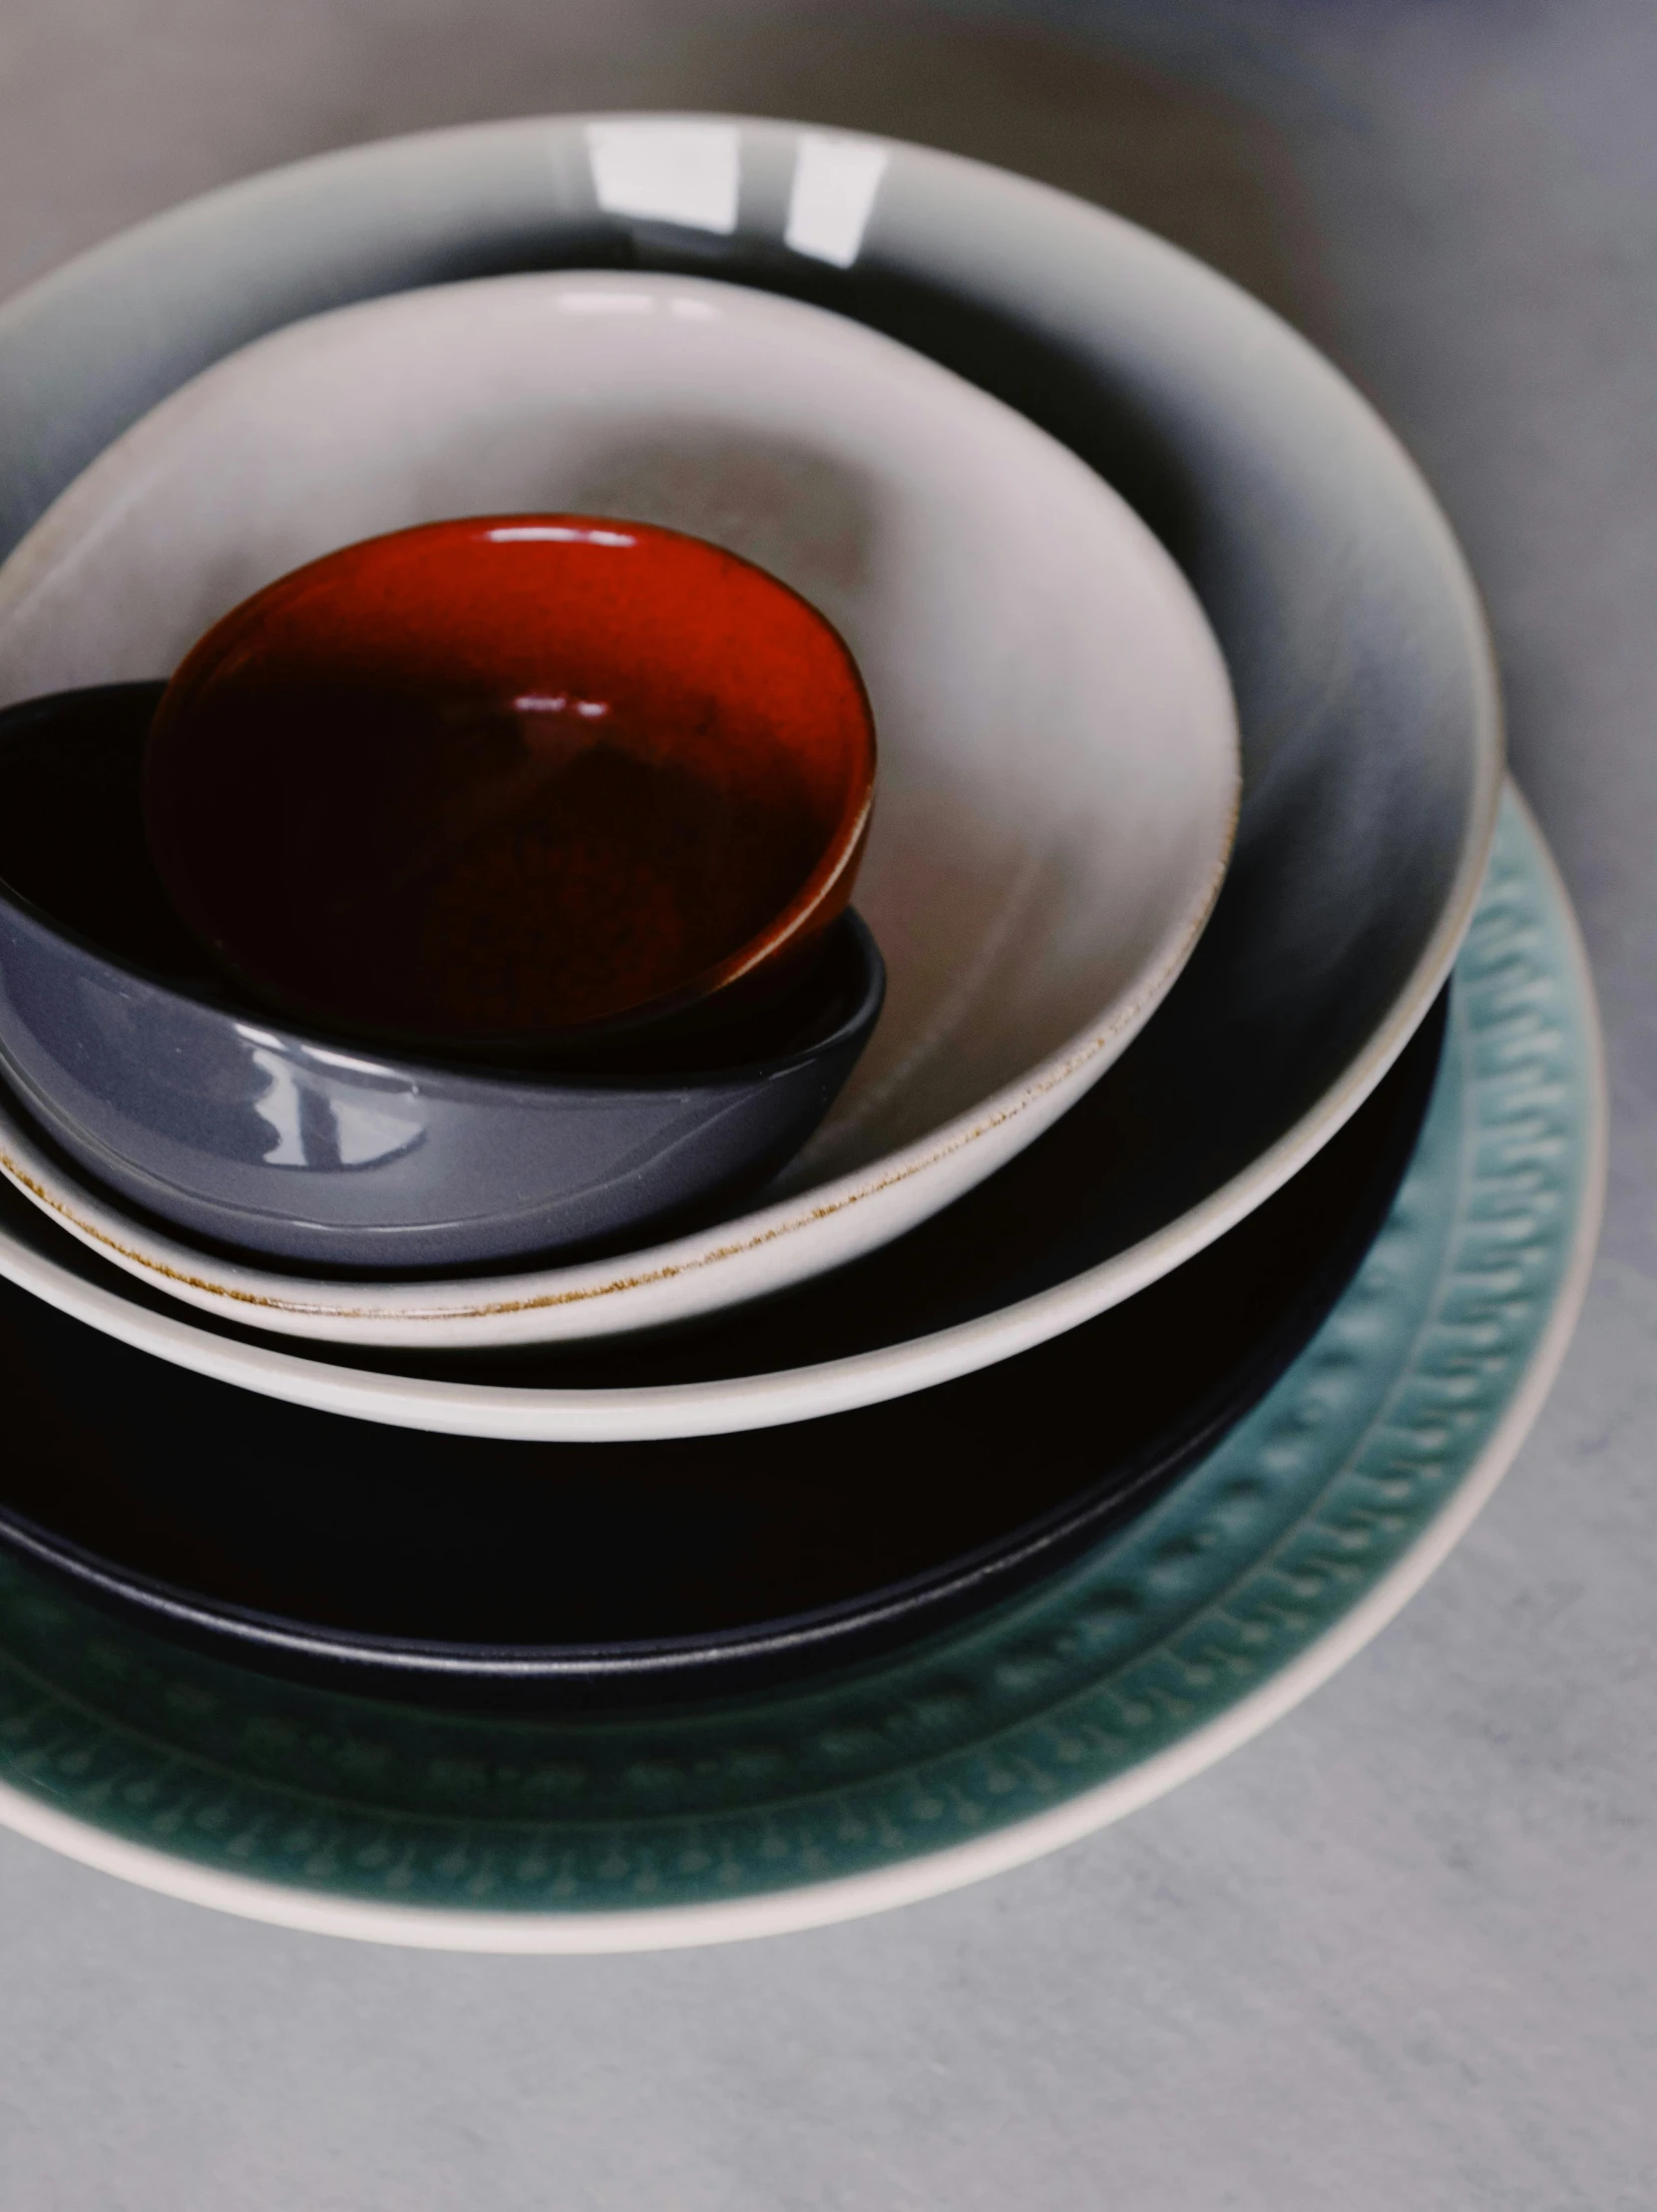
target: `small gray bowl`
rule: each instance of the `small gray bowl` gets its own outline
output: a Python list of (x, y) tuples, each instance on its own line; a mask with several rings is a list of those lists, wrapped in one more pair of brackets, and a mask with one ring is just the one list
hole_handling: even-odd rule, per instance
[(159, 890), (143, 844), (137, 791), (143, 737), (162, 685), (121, 684), (30, 701), (0, 714), (0, 1074), (59, 1148), (125, 1198), (198, 1236), (315, 1267), (437, 1270), (538, 1251), (602, 1245), (707, 1211), (758, 1186), (805, 1142), (846, 1081), (880, 1014), (886, 972), (869, 930), (854, 914), (837, 923), (816, 978), (785, 1010), (698, 1054), (677, 1043), (678, 1065), (573, 1074), (419, 1062), (293, 1031), (210, 976)]

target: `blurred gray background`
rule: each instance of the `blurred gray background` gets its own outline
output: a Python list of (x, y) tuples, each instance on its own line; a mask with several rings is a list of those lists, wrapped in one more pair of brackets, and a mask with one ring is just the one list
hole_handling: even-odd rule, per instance
[(1330, 348), (1394, 422), (1436, 481), (1488, 598), (1507, 678), (1513, 760), (1575, 892), (1601, 983), (1616, 1114), (1611, 1210), (1588, 1316), (1541, 1426), (1472, 1536), (1401, 1621), (1296, 1715), (1172, 1799), (1049, 1861), (953, 1898), (847, 1928), (720, 1951), (610, 1961), (492, 1961), (403, 1954), (286, 1935), (161, 1901), (0, 1835), (0, 2202), (8, 2212), (793, 2212), (793, 2208), (1159, 2212), (1646, 2212), (1657, 2199), (1657, 9), (1650, 0), (1055, 0), (942, 8), (725, 0), (4, 0), (0, 12), (0, 292), (180, 197), (315, 150), (440, 123), (587, 106), (726, 107), (886, 130), (1008, 164), (1126, 212), (1225, 267)]

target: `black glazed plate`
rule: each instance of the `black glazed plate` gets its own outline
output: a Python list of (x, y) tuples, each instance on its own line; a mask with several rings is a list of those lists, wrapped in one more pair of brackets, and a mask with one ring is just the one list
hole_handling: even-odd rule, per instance
[(923, 1394), (794, 1426), (708, 1439), (590, 1446), (483, 1441), (378, 1427), (254, 1397), (140, 1354), (0, 1283), (0, 1366), (9, 1446), (0, 1465), (0, 1541), (126, 1613), (249, 1663), (382, 1695), (537, 1705), (715, 1694), (763, 1678), (851, 1661), (992, 1603), (1097, 1542), (1160, 1493), (1248, 1411), (1302, 1349), (1352, 1276), (1391, 1205), (1425, 1115), (1443, 1041), (1447, 993), (1373, 1098), (1296, 1178), (1219, 1242), (1130, 1301), (1034, 1350)]

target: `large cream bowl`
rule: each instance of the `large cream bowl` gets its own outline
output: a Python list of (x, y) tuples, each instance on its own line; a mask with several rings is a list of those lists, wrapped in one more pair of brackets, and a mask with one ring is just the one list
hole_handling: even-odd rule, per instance
[[(6, 1270), (98, 1324), (254, 1386), (383, 1418), (522, 1435), (659, 1434), (753, 1425), (893, 1395), (1017, 1350), (1130, 1294), (1224, 1231), (1306, 1161), (1374, 1087), (1432, 1003), (1464, 928), (1488, 847), (1500, 777), (1500, 723), (1479, 611), (1456, 548), (1422, 480), (1365, 402), (1295, 334), (1221, 278), (1125, 222), (1045, 189), (961, 160), (882, 142), (714, 117), (545, 120), (431, 135), (309, 163), (192, 205), (69, 266), (0, 313), (0, 391), (12, 429), (0, 461), (0, 512), (14, 541), (115, 436), (194, 375), (257, 336), (340, 303), (495, 271), (602, 263), (698, 274), (798, 294), (885, 329), (1024, 411), (1120, 489), (1189, 577), (1225, 655), (1240, 713), (1244, 783), (1235, 860), (1213, 919), (1180, 981), (1122, 1060), (1041, 1142), (1067, 1148), (1076, 1201), (1043, 1255), (994, 1307), (953, 1325), (786, 1372), (603, 1394), (413, 1379), (414, 1345), (541, 1338), (558, 1328), (525, 1282), (515, 1311), (381, 1312), (368, 1331), (396, 1334), (395, 1377), (280, 1353), (115, 1295), (97, 1269), (5, 1239)], [(302, 1333), (362, 1338), (360, 1315), (307, 1315)], [(666, 1253), (662, 1279), (678, 1287), (724, 1262)], [(639, 1318), (685, 1310), (677, 1287)], [(624, 1327), (622, 1284), (608, 1315), (597, 1326)]]

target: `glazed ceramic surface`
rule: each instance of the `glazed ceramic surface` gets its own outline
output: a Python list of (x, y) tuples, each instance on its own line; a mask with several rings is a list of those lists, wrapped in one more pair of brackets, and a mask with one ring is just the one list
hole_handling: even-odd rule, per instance
[[(118, 1245), (208, 1305), (247, 1292), (267, 1324), (383, 1342), (578, 1336), (657, 1321), (773, 1288), (896, 1234), (995, 1168), (1078, 1097), (1142, 1026), (1187, 957), (1220, 883), (1236, 808), (1236, 723), (1223, 664), (1195, 601), (1166, 553), (1114, 492), (1061, 445), (962, 379), (861, 324), (757, 291), (669, 278), (587, 274), (509, 277), (371, 302), (289, 328), (220, 364), (138, 425), (73, 486), (0, 573), (0, 696), (169, 672), (207, 621), (302, 558), (438, 515), (567, 508), (669, 524), (752, 558), (823, 611), (848, 643), (866, 679), (881, 743), (880, 789), (857, 898), (889, 967), (889, 1001), (864, 1065), (790, 1184), (800, 1199), (678, 1249), (500, 1289), (343, 1300), (337, 1286), (267, 1285), (119, 1236)], [(100, 1226), (78, 1202), (65, 1218)]]
[(605, 1698), (657, 1702), (820, 1669), (927, 1633), (1054, 1567), (1147, 1504), (1269, 1388), (1339, 1297), (1393, 1200), (1432, 1092), (1444, 1028), (1441, 1006), (1366, 1106), (1305, 1170), (1232, 1232), (1140, 1296), (1025, 1356), (897, 1404), (744, 1437), (618, 1447), (484, 1443), (408, 1434), (266, 1404), (112, 1343), (12, 1287), (0, 1285), (0, 1396), (7, 1408), (7, 1450), (0, 1458), (0, 1542), (139, 1617), (255, 1663), (394, 1697), (436, 1692), (489, 1705)]
[[(312, 1263), (439, 1266), (618, 1235), (739, 1199), (792, 1155), (820, 1121), (879, 1019), (884, 976), (878, 949), (855, 914), (833, 924), (823, 963), (785, 1004), (702, 1050), (676, 1039), (660, 1072), (555, 1075), (388, 1056), (295, 1029), (223, 989), (162, 898), (144, 851), (137, 806), (139, 744), (155, 700), (155, 686), (118, 686), (0, 711), (0, 774), (42, 819), (32, 833), (16, 811), (0, 827), (0, 1069), (40, 1129), (127, 1198), (207, 1235)], [(59, 1172), (36, 1141), (44, 1175)]]
[(1601, 1074), (1590, 988), (1563, 896), (1527, 818), (1512, 810), (1458, 972), (1445, 1064), (1413, 1166), (1371, 1257), (1305, 1354), (1224, 1445), (1120, 1537), (1045, 1586), (894, 1660), (677, 1715), (487, 1721), (291, 1688), (121, 1627), (13, 1563), (0, 1574), (0, 1812), (27, 1835), (129, 1879), (231, 1912), (346, 1936), (464, 1950), (601, 1951), (710, 1942), (833, 1921), (948, 1889), (1054, 1848), (1132, 1810), (1242, 1743), (1344, 1663), (1404, 1603), (1466, 1529), (1526, 1432), (1569, 1338), (1592, 1254), (1604, 1170)]
[[(1048, 1334), (1177, 1265), (1283, 1182), (1356, 1107), (1432, 1003), (1467, 919), (1495, 812), (1500, 752), (1493, 682), (1479, 613), (1444, 521), (1398, 446), (1347, 384), (1279, 321), (1186, 257), (1100, 211), (983, 167), (900, 145), (726, 119), (606, 118), (493, 126), (369, 148), (253, 182), (148, 225), (36, 287), (0, 315), (0, 386), (16, 436), (0, 469), (0, 512), (14, 538), (135, 418), (237, 345), (334, 304), (513, 266), (601, 263), (715, 273), (764, 290), (802, 294), (897, 336), (1026, 412), (1116, 485), (1178, 557), (1224, 647), (1241, 714), (1245, 784), (1236, 861), (1197, 955), (1149, 1028), (1093, 1094), (1121, 1168), (1085, 1276), (1018, 1324)], [(522, 1341), (718, 1303), (716, 1276), (761, 1288), (795, 1274), (796, 1238), (843, 1257), (875, 1192), (853, 1178), (838, 1209), (776, 1207), (717, 1249), (685, 1245), (636, 1268), (555, 1285), (522, 1278), (435, 1314), (381, 1298), (377, 1312), (316, 1310), (291, 1325), (315, 1333)], [(958, 1349), (968, 1364), (1035, 1338), (995, 1331)], [(219, 1277), (204, 1294), (225, 1310), (265, 1289)], [(951, 1370), (912, 1362), (878, 1386), (901, 1390)], [(900, 962), (870, 889), (859, 893), (894, 966), (894, 1022)], [(157, 1250), (139, 1264), (198, 1270)]]
[(866, 693), (843, 642), (815, 610), (764, 572), (697, 538), (610, 518), (523, 514), (434, 523), (366, 540), (302, 566), (238, 605), (194, 647), (163, 695), (144, 752), (145, 821), (150, 849), (171, 901), (213, 959), (271, 1005), (345, 1034), (450, 1051), (557, 1060), (723, 1019), (783, 996), (850, 897), (873, 806), (875, 742)]

